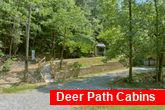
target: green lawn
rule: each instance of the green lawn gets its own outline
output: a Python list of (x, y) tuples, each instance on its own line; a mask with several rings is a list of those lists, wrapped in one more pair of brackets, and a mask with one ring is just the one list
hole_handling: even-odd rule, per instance
[(46, 86), (48, 84), (44, 83), (38, 83), (34, 84), (25, 84), (15, 85), (8, 87), (1, 87), (0, 89), (0, 93), (14, 93), (26, 90), (36, 89), (42, 87)]
[[(83, 57), (81, 58), (73, 59), (69, 59), (67, 60), (66, 58), (67, 63), (72, 63), (76, 61), (82, 65), (82, 67), (89, 67), (93, 65), (97, 65), (104, 64), (103, 61), (102, 63), (103, 57), (93, 57), (87, 58)], [(113, 62), (117, 61), (117, 59), (113, 59), (108, 62)]]
[[(82, 67), (88, 67), (92, 65), (96, 65), (103, 64), (102, 60), (103, 58), (103, 57), (93, 57), (89, 58), (83, 58), (75, 59), (75, 61), (76, 61), (82, 65)], [(70, 61), (68, 61), (68, 63), (72, 63), (74, 61), (72, 60)]]

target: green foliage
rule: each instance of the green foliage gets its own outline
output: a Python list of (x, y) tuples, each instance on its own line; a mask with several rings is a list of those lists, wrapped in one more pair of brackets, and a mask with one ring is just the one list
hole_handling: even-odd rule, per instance
[(17, 61), (19, 59), (16, 57), (12, 57), (12, 59), (11, 57), (12, 61)]
[(79, 68), (83, 65), (78, 63), (79, 62), (74, 62), (76, 63), (73, 63), (72, 67), (75, 68)]
[[(56, 53), (60, 53), (60, 47), (64, 45), (72, 53), (80, 48), (80, 52), (86, 54), (90, 52), (90, 51), (94, 49), (94, 44), (96, 39), (94, 37), (98, 35), (101, 28), (102, 28), (101, 21), (95, 17), (98, 15), (93, 11), (97, 9), (98, 3), (92, 1), (88, 4), (93, 8), (88, 8), (85, 12), (85, 10), (76, 5), (74, 0), (36, 0), (32, 0), (28, 1), (24, 0), (18, 2), (17, 0), (9, 1), (11, 0), (2, 0), (0, 7), (0, 26), (1, 24), (0, 31), (0, 39), (4, 44), (5, 49), (3, 49), (5, 54), (10, 51), (15, 54), (19, 50), (24, 53), (25, 51), (26, 35), (27, 37), (26, 28), (29, 8), (31, 5), (30, 34), (30, 43), (29, 41), (30, 48), (32, 48), (38, 52), (41, 53), (48, 51), (52, 54)], [(86, 12), (87, 11), (91, 12), (88, 16)], [(95, 6), (94, 6), (90, 3), (95, 3)], [(53, 48), (58, 47), (59, 48)]]
[(106, 30), (100, 33), (100, 36), (99, 34), (98, 38), (106, 41), (108, 45), (107, 46), (108, 48), (106, 54), (106, 59), (109, 60), (113, 58), (114, 58), (118, 57), (122, 55), (126, 57), (125, 58), (129, 57), (127, 56), (128, 54), (128, 42), (127, 40), (124, 32), (122, 32), (122, 30), (120, 26), (116, 26), (118, 27), (110, 27)]
[(129, 83), (130, 81), (129, 82), (129, 77), (127, 77), (123, 79), (124, 82)]
[(144, 57), (139, 55), (135, 55), (137, 56), (133, 59), (133, 65), (136, 66), (143, 66), (144, 64)]
[(34, 89), (42, 88), (43, 87), (48, 85), (44, 83), (38, 83), (36, 84), (21, 84), (13, 85), (10, 87), (1, 87), (0, 90), (1, 93), (17, 93), (18, 92), (27, 90)]
[[(125, 0), (120, 2), (114, 1), (102, 0), (101, 4), (102, 8), (100, 8), (104, 11), (101, 13), (104, 19), (103, 21), (103, 25), (104, 29), (101, 32), (98, 37), (99, 39), (104, 41), (107, 45), (107, 49), (106, 58), (108, 60), (114, 58), (118, 58), (119, 56), (120, 60), (119, 61), (126, 66), (128, 66), (129, 50), (129, 36), (133, 37), (131, 42), (133, 47), (133, 53), (132, 51), (133, 57), (134, 65), (142, 65), (144, 61), (144, 58), (148, 57), (149, 55), (153, 55), (153, 57), (156, 53), (156, 51), (163, 52), (164, 50), (164, 46), (163, 46), (165, 42), (164, 37), (165, 39), (164, 34), (159, 35), (161, 36), (156, 37), (155, 34), (156, 14), (155, 9), (154, 2), (145, 2), (139, 5), (136, 1), (132, 1), (132, 22), (131, 20), (132, 26), (132, 31), (130, 34), (129, 29), (129, 18), (128, 1)], [(165, 21), (161, 18), (164, 18), (163, 4), (163, 1), (158, 1), (158, 6), (157, 4), (159, 11), (158, 10), (159, 20), (158, 18), (159, 22), (158, 21), (159, 26), (158, 29), (160, 33), (164, 33), (164, 27), (163, 29), (164, 23), (161, 21)], [(110, 11), (113, 9), (115, 11)], [(158, 43), (155, 42), (160, 42)]]
[(4, 64), (2, 70), (3, 71), (8, 72), (6, 71), (10, 71), (10, 68), (12, 63), (12, 59), (8, 59)]
[(77, 62), (73, 62), (75, 63), (72, 65), (73, 70), (72, 68), (73, 73), (73, 77), (78, 77), (80, 71), (80, 67), (83, 66)]
[(107, 61), (108, 61), (106, 57), (105, 57), (101, 60), (103, 63), (107, 63)]
[[(129, 44), (132, 43), (133, 51), (133, 60), (135, 65), (141, 65), (143, 59), (149, 56), (154, 56), (165, 51), (165, 38), (164, 34), (165, 30), (165, 10), (165, 4), (163, 0), (157, 1), (158, 12), (156, 13), (154, 2), (149, 2), (139, 3), (135, 0), (131, 0), (132, 2), (132, 32), (130, 32), (129, 25), (130, 24), (129, 20), (128, 0), (61, 0), (22, 0), (18, 2), (18, 0), (1, 0), (0, 7), (0, 42), (0, 56), (4, 55), (3, 53), (7, 54), (11, 49), (11, 53), (21, 52), (21, 54), (25, 52), (26, 34), (26, 29), (29, 6), (31, 6), (32, 10), (31, 14), (30, 33), (30, 50), (34, 48), (38, 54), (47, 52), (51, 53), (48, 55), (52, 57), (61, 55), (61, 48), (65, 46), (65, 50), (64, 54), (77, 54), (87, 56), (91, 51), (95, 49), (96, 42), (102, 42), (106, 44), (106, 51), (107, 49), (106, 58), (102, 60), (106, 61), (110, 59), (119, 57), (121, 62), (126, 66), (128, 66), (129, 50)], [(158, 24), (158, 33), (156, 30), (155, 24)], [(129, 36), (132, 36), (132, 40), (133, 41), (129, 42)], [(158, 19), (156, 22), (156, 14), (158, 15)]]
[[(90, 44), (86, 50), (84, 47), (84, 46), (89, 44), (88, 42), (91, 42), (91, 32), (92, 32), (89, 26), (87, 25), (89, 22), (84, 15), (84, 13), (80, 8), (76, 6), (74, 2), (69, 0), (65, 0), (67, 1), (59, 3), (58, 2), (57, 0), (56, 3), (61, 5), (62, 6), (58, 8), (54, 7), (52, 7), (52, 11), (53, 12), (49, 11), (49, 14), (52, 15), (52, 17), (47, 19), (47, 20), (42, 22), (42, 23), (45, 27), (49, 27), (51, 30), (52, 31), (56, 32), (57, 36), (59, 36), (57, 40), (59, 45), (67, 46), (69, 49), (71, 53), (77, 48), (74, 47), (81, 48), (82, 52), (88, 53), (86, 52), (90, 51), (88, 49), (91, 49), (90, 47), (91, 43)], [(52, 0), (51, 2), (54, 4), (54, 3)], [(56, 9), (53, 10), (53, 8), (57, 8)], [(66, 7), (65, 5), (67, 5), (67, 9)], [(47, 5), (46, 8), (48, 8)], [(65, 3), (68, 2), (67, 4)]]
[(4, 56), (4, 52), (3, 54), (2, 50), (0, 50), (0, 56)]

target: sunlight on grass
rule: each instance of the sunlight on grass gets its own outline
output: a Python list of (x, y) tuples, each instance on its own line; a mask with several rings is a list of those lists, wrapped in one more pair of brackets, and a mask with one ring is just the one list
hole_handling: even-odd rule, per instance
[(44, 83), (38, 83), (34, 84), (24, 84), (18, 85), (14, 85), (10, 87), (1, 87), (0, 89), (0, 93), (15, 93), (21, 91), (33, 89), (37, 89), (37, 88), (46, 86), (48, 84)]
[(82, 67), (88, 67), (92, 65), (104, 64), (103, 63), (102, 61), (101, 61), (103, 57), (94, 57), (92, 58), (81, 58), (77, 60), (81, 65), (82, 63)]
[[(104, 64), (102, 61), (103, 57), (94, 57), (90, 58), (81, 58), (76, 60), (81, 64), (82, 64), (82, 67), (88, 67), (93, 65), (97, 65)], [(113, 59), (109, 61), (113, 62), (111, 61), (118, 61), (115, 59)]]

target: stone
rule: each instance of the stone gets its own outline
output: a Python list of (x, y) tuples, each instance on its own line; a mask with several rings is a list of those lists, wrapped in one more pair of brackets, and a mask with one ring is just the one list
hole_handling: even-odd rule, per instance
[(32, 72), (28, 72), (26, 75), (26, 79), (28, 83), (36, 83), (40, 81), (40, 78), (38, 78), (42, 76), (41, 75), (34, 71), (30, 71)]
[(51, 73), (51, 66), (49, 64), (45, 64), (47, 65), (44, 65), (42, 69), (41, 68), (41, 72), (44, 74), (45, 73)]
[(54, 82), (54, 81), (51, 75), (52, 70), (50, 64), (46, 64), (46, 66), (45, 64), (41, 70), (41, 73), (46, 83), (47, 82)]

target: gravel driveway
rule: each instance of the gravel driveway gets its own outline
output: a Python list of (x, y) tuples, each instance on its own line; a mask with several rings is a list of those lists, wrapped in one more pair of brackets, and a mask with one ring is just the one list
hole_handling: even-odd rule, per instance
[[(110, 89), (112, 88), (108, 87), (107, 81), (108, 82), (116, 77), (119, 76), (123, 77), (128, 75), (128, 70), (121, 70), (123, 71), (119, 71), (107, 72), (107, 73), (91, 77), (92, 78), (85, 79), (81, 81), (75, 81), (62, 84), (50, 85), (47, 87), (42, 88), (30, 91), (23, 92), (19, 93), (9, 94), (1, 94), (0, 97), (0, 110), (66, 110), (64, 109), (69, 110), (69, 107), (54, 107), (49, 105), (49, 90), (52, 89)], [(151, 68), (134, 68), (133, 70), (140, 73), (145, 71), (149, 71), (154, 70)]]

